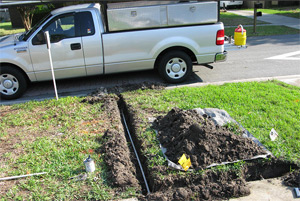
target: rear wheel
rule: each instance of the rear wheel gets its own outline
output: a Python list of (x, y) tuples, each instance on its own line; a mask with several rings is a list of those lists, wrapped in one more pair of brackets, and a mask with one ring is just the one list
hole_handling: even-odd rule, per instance
[(25, 77), (21, 71), (13, 67), (7, 66), (1, 66), (0, 69), (0, 97), (4, 99), (15, 99), (19, 97), (26, 91), (27, 87), (27, 82)]
[(161, 59), (159, 63), (159, 67), (158, 70), (160, 75), (167, 81), (171, 83), (177, 83), (182, 82), (188, 78), (192, 71), (192, 61), (190, 57), (184, 52), (180, 51), (171, 51), (173, 52), (166, 53)]

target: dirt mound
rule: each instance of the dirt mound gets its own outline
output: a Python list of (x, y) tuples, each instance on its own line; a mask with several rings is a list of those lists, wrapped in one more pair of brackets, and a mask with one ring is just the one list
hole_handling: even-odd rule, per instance
[(291, 172), (287, 175), (288, 176), (283, 177), (283, 183), (288, 186), (293, 187), (299, 187), (300, 189), (300, 171), (298, 168), (298, 170)]
[(166, 84), (153, 82), (142, 82), (144, 83), (130, 84), (117, 86), (110, 88), (107, 89), (109, 93), (113, 93), (118, 94), (128, 91), (132, 91), (140, 89), (142, 90), (151, 89), (155, 90), (154, 89), (158, 90), (163, 89), (166, 87)]
[(103, 150), (105, 154), (105, 161), (107, 165), (110, 170), (110, 175), (111, 181), (114, 186), (121, 187), (139, 187), (139, 183), (135, 176), (136, 173), (133, 164), (131, 163), (129, 151), (125, 137), (119, 133), (113, 130), (108, 130), (103, 137), (107, 139), (103, 147)]
[[(89, 96), (88, 96), (81, 101), (81, 102), (85, 103), (86, 102), (90, 104), (96, 104), (94, 103), (104, 102), (105, 107), (110, 107), (111, 104), (108, 104), (112, 101), (118, 101), (119, 98), (116, 96), (109, 96), (108, 93), (107, 88), (101, 87), (95, 92)], [(109, 109), (111, 108), (106, 108)]]
[(167, 148), (166, 156), (172, 161), (176, 163), (183, 154), (185, 154), (191, 158), (192, 168), (197, 169), (202, 169), (214, 163), (229, 162), (245, 159), (248, 159), (256, 155), (265, 154), (265, 151), (251, 140), (235, 134), (226, 128), (217, 126), (205, 115), (200, 117), (195, 111), (191, 110), (185, 111), (174, 107), (166, 116), (157, 118), (157, 119), (154, 123), (154, 127), (158, 132), (158, 138), (163, 147)]
[(87, 102), (91, 104), (97, 103), (103, 101), (103, 98), (107, 97), (108, 94), (119, 94), (127, 91), (131, 91), (140, 89), (142, 90), (151, 89), (155, 89), (160, 90), (158, 89), (163, 89), (167, 86), (165, 84), (152, 82), (142, 82), (144, 83), (130, 84), (117, 86), (108, 88), (102, 87), (101, 87), (84, 99), (83, 98), (82, 102)]
[[(165, 181), (171, 184), (171, 188), (163, 189), (165, 190), (155, 192), (147, 196), (147, 200), (224, 200), (224, 198), (238, 197), (248, 195), (250, 194), (250, 190), (247, 186), (245, 180), (241, 178), (238, 178), (237, 172), (231, 171), (216, 171), (209, 170), (205, 174), (201, 175), (188, 175), (184, 178), (179, 179), (179, 178), (173, 175)], [(178, 178), (180, 181), (176, 181)]]

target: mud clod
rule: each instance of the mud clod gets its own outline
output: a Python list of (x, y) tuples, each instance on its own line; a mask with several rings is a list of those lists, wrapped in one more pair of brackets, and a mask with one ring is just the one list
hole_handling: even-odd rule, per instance
[(186, 188), (178, 188), (174, 194), (173, 198), (176, 200), (184, 200), (188, 198), (189, 198), (189, 194), (191, 193), (190, 191), (185, 189)]
[(300, 169), (296, 170), (292, 172), (291, 172), (287, 175), (284, 177), (283, 178), (283, 183), (288, 186), (292, 187), (296, 187), (300, 188), (300, 170), (298, 170)]

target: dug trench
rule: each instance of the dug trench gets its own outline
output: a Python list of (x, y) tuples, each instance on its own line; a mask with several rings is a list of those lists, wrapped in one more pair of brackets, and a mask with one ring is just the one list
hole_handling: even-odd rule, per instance
[(138, 175), (140, 175), (133, 163), (135, 159), (128, 145), (127, 140), (124, 134), (124, 130), (121, 119), (120, 112), (118, 108), (118, 96), (114, 95), (98, 94), (98, 96), (91, 96), (84, 99), (83, 102), (88, 102), (91, 104), (98, 103), (100, 102), (105, 111), (109, 111), (108, 120), (112, 126), (106, 130), (103, 136), (99, 140), (103, 144), (96, 152), (104, 155), (104, 160), (106, 164), (108, 171), (109, 172), (107, 178), (109, 178), (108, 184), (116, 188), (115, 192), (121, 192), (129, 188), (134, 188), (137, 192), (141, 190), (141, 186)]
[[(120, 92), (142, 89), (158, 89), (163, 86), (149, 83), (143, 83), (138, 85), (128, 85), (121, 87), (105, 88), (101, 88), (93, 93), (82, 101), (92, 104), (102, 102), (105, 111), (110, 111), (108, 115), (112, 126), (108, 129), (100, 140), (102, 142), (103, 146), (96, 151), (100, 154), (104, 154), (104, 159), (109, 171), (108, 177), (109, 179), (108, 184), (117, 189), (114, 191), (120, 193), (128, 188), (134, 188), (137, 195), (146, 195), (151, 191), (146, 188), (146, 183), (142, 172), (145, 167), (141, 169), (140, 167), (128, 134), (127, 132), (125, 118), (122, 117), (125, 105)], [(138, 155), (141, 155), (139, 151), (139, 147), (136, 148)], [(144, 175), (146, 178), (149, 175)]]
[[(162, 153), (152, 154), (147, 154), (147, 150), (157, 147), (159, 143), (148, 143), (142, 133), (148, 129), (153, 129), (153, 119), (161, 119), (167, 115), (151, 108), (147, 109), (141, 109), (128, 103), (127, 97), (123, 97), (122, 92), (139, 88), (160, 90), (164, 87), (153, 84), (146, 84), (142, 86), (134, 86), (110, 89), (102, 89), (85, 100), (92, 103), (99, 101), (103, 102), (105, 107), (109, 109), (114, 120), (112, 121), (118, 121), (119, 128), (115, 130), (108, 130), (105, 135), (106, 144), (101, 148), (101, 152), (106, 155), (105, 160), (110, 172), (111, 184), (116, 187), (121, 188), (133, 187), (138, 191), (142, 192), (138, 198), (143, 200), (223, 200), (227, 198), (244, 196), (250, 193), (247, 182), (250, 181), (278, 177), (280, 177), (290, 172), (291, 169), (299, 169), (298, 165), (273, 157), (266, 159), (259, 159), (246, 162), (240, 162), (229, 165), (206, 169), (202, 167), (197, 170), (192, 172), (188, 171), (187, 172), (169, 169), (166, 161), (161, 163), (153, 162), (152, 158), (163, 158)], [(125, 119), (127, 125), (143, 168), (142, 168), (151, 193), (148, 193), (142, 174), (123, 122), (121, 113), (124, 113)], [(192, 115), (186, 114), (188, 118), (192, 117), (192, 124), (182, 121), (177, 130), (184, 128), (188, 131), (195, 129), (193, 126), (196, 121)], [(197, 131), (204, 129), (211, 130), (212, 124), (208, 123), (206, 128), (196, 128)], [(178, 115), (183, 110), (175, 109)], [(162, 125), (167, 128), (171, 126), (172, 122), (168, 125)], [(109, 91), (115, 93), (114, 95), (108, 95)], [(178, 155), (183, 154), (178, 148)], [(204, 121), (209, 122), (209, 120), (204, 118)], [(215, 145), (209, 144), (210, 148)], [(177, 160), (179, 156), (174, 156)]]

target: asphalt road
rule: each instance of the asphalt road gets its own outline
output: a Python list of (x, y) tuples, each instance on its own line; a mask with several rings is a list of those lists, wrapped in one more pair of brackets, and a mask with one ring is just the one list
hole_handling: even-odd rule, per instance
[[(254, 37), (248, 37), (247, 42), (248, 48), (243, 50), (234, 51), (230, 51), (226, 62), (211, 64), (215, 68), (211, 69), (200, 65), (194, 65), (194, 71), (189, 80), (180, 85), (185, 85), (203, 83), (210, 83), (235, 80), (248, 79), (294, 75), (300, 75), (300, 35), (284, 35), (282, 36)], [(58, 92), (60, 97), (69, 95), (76, 96), (86, 95), (101, 87), (112, 87), (118, 85), (132, 84), (141, 83), (145, 81), (152, 82), (164, 82), (158, 75), (157, 71), (143, 71), (139, 72), (135, 72), (119, 74), (62, 80), (57, 81)], [(12, 104), (20, 102), (25, 102), (31, 100), (41, 100), (47, 98), (54, 98), (53, 82), (45, 82), (33, 83), (22, 97), (16, 100), (11, 101), (1, 100), (1, 104)]]
[[(244, 50), (232, 51), (229, 52), (227, 61), (222, 63), (213, 64), (214, 68), (213, 70), (199, 66), (194, 67), (195, 74), (199, 77), (199, 81), (208, 82), (214, 82), (235, 80), (244, 79), (265, 77), (269, 77), (293, 75), (300, 75), (300, 35), (283, 35), (281, 36), (255, 37), (248, 37), (247, 42), (248, 48)], [(277, 58), (269, 59), (268, 58), (277, 56)], [(279, 58), (278, 55), (284, 55)], [(286, 56), (283, 54), (287, 54), (291, 54)]]

